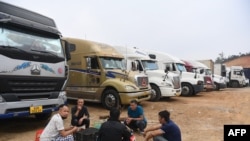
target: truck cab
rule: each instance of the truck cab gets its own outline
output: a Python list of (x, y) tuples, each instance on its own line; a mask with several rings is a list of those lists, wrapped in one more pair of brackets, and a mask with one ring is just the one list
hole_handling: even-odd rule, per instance
[(155, 58), (150, 58), (149, 54), (144, 51), (141, 49), (135, 48), (137, 47), (131, 48), (118, 46), (116, 47), (115, 47), (117, 51), (121, 53), (125, 56), (126, 68), (129, 70), (142, 73), (143, 75), (144, 73), (148, 76), (149, 80), (149, 83), (152, 89), (151, 101), (156, 101), (160, 100), (161, 97), (169, 97), (180, 96), (181, 92), (180, 76), (171, 72), (163, 70), (158, 68), (157, 60), (156, 60), (154, 54), (150, 56)]
[(231, 87), (235, 88), (244, 87), (242, 86), (246, 85), (246, 79), (244, 74), (243, 67), (241, 66), (230, 66), (232, 67), (227, 67), (226, 69), (227, 73), (225, 74), (227, 74), (228, 82), (228, 86)]
[(0, 58), (1, 62), (0, 71), (0, 119), (34, 115), (40, 119), (47, 119), (54, 111), (58, 110), (59, 105), (64, 104), (67, 100), (66, 93), (64, 90), (68, 76), (68, 68), (66, 60), (70, 59), (67, 42), (64, 51), (61, 38), (62, 36), (60, 32), (57, 28), (54, 20), (50, 18), (26, 9), (0, 1)]
[(203, 77), (204, 81), (204, 89), (205, 91), (209, 91), (214, 90), (214, 82), (213, 82), (211, 70), (209, 69), (204, 65), (197, 61), (189, 60), (181, 60), (185, 63), (185, 67), (188, 72), (197, 73), (201, 75)]
[(186, 64), (178, 58), (169, 54), (157, 51), (152, 50), (148, 50), (146, 51), (150, 54), (153, 54), (157, 56), (157, 62), (160, 69), (167, 70), (170, 72), (180, 75), (181, 83), (181, 89), (182, 87), (181, 94), (183, 96), (188, 96), (195, 95), (200, 92), (203, 91), (204, 85), (204, 81), (202, 77), (197, 73), (193, 73), (187, 72), (184, 64)]
[(148, 82), (148, 78), (145, 74), (141, 73), (141, 74), (134, 72), (126, 70), (124, 64), (124, 56), (116, 51), (112, 46), (102, 43), (92, 41), (73, 38), (64, 38), (70, 45), (71, 56), (71, 60), (68, 62), (69, 66), (69, 80), (66, 88), (68, 99), (76, 99), (80, 97), (85, 99), (87, 101), (101, 103), (105, 108), (109, 109), (123, 105), (129, 104), (131, 100), (136, 100), (139, 102), (149, 100), (151, 95), (151, 88)]

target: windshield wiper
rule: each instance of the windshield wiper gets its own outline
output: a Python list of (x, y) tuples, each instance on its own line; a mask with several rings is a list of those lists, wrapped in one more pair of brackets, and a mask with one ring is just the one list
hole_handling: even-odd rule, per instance
[(48, 54), (54, 56), (58, 57), (56, 54), (46, 51), (39, 50), (31, 49), (31, 51), (42, 53)]

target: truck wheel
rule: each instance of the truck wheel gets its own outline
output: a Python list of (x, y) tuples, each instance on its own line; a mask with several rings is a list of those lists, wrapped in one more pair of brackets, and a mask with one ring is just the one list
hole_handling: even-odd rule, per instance
[(219, 91), (220, 89), (220, 87), (218, 83), (215, 83), (215, 90)]
[(235, 88), (239, 88), (239, 83), (237, 81), (233, 81), (231, 84), (232, 87)]
[(194, 91), (191, 85), (187, 83), (183, 83), (182, 86), (182, 90), (181, 95), (184, 96), (189, 96), (193, 95), (193, 91)]
[(36, 119), (41, 120), (47, 120), (51, 117), (52, 113), (52, 112), (48, 113), (35, 114)]
[(161, 92), (159, 88), (155, 85), (151, 85), (152, 91), (152, 92), (151, 96), (150, 101), (159, 101), (161, 97)]
[(118, 92), (116, 90), (112, 89), (109, 89), (105, 90), (102, 96), (102, 104), (105, 108), (109, 110), (114, 107), (118, 108), (120, 105), (120, 100), (118, 94)]

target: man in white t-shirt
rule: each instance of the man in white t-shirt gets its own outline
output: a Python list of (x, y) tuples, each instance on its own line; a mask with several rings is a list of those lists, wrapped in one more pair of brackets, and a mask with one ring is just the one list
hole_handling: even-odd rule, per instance
[(64, 105), (61, 105), (60, 104), (58, 113), (54, 115), (53, 116), (43, 131), (40, 137), (40, 141), (74, 141), (73, 135), (72, 134), (77, 131), (78, 128), (76, 126), (72, 127), (64, 128), (64, 124), (63, 120), (67, 118), (69, 113), (69, 109), (68, 106)]

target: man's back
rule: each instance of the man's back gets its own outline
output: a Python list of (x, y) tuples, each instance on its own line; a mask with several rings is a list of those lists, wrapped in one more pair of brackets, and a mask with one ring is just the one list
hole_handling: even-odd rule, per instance
[(99, 131), (99, 135), (101, 139), (101, 141), (118, 141), (129, 140), (129, 139), (131, 135), (131, 134), (125, 125), (121, 123), (118, 121), (108, 121), (104, 123), (103, 123)]
[(181, 132), (178, 126), (171, 120), (169, 120), (169, 122), (165, 124), (164, 123), (161, 129), (165, 132), (163, 135), (164, 137), (170, 141), (181, 141)]

